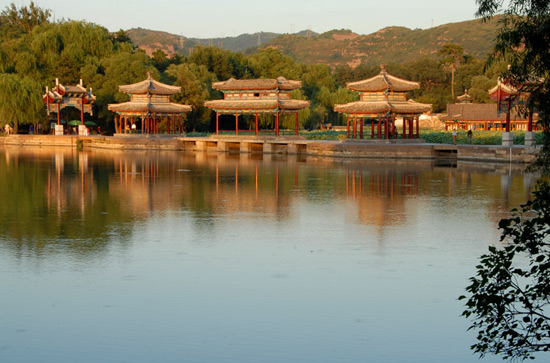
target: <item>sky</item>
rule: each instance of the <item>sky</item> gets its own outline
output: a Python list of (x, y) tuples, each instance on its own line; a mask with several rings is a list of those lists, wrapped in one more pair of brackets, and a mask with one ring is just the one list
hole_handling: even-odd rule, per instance
[[(358, 34), (369, 34), (388, 26), (404, 26), (412, 29), (419, 28), (424, 29), (448, 23), (475, 19), (476, 0), (286, 0), (224, 0), (100, 0), (88, 1), (66, 0), (34, 0), (40, 7), (52, 10), (56, 19), (83, 20), (101, 25), (112, 31), (125, 30), (138, 27), (162, 31), (194, 38), (210, 38), (234, 36), (246, 33), (265, 32), (290, 33), (308, 29), (320, 33), (335, 29), (349, 29)], [(28, 5), (31, 0), (0, 0), (0, 9), (3, 9), (12, 2), (19, 6)]]

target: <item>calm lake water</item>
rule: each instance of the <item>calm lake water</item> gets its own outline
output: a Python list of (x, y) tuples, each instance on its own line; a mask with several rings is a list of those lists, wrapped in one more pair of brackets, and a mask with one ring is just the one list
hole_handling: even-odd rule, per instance
[[(193, 153), (94, 151), (77, 152), (69, 149), (0, 149), (0, 362), (461, 362), (478, 362), (469, 349), (476, 335), (466, 330), (470, 323), (460, 317), (464, 303), (459, 301), (479, 256), (500, 239), (496, 224), (512, 208), (527, 200), (535, 179), (508, 165), (462, 164), (441, 167), (425, 161), (398, 162)], [(501, 360), (490, 357), (482, 361), (493, 362)]]

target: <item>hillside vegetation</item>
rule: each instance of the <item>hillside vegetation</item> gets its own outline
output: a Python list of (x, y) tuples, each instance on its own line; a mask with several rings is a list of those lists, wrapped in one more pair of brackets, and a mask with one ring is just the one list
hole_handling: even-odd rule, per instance
[(296, 34), (281, 34), (264, 32), (230, 37), (206, 39), (188, 38), (164, 32), (138, 28), (128, 30), (128, 34), (135, 45), (144, 50), (150, 55), (157, 49), (161, 49), (169, 56), (175, 53), (186, 56), (197, 45), (212, 46), (236, 52), (245, 52), (249, 54), (258, 48), (274, 48), (298, 62), (308, 64), (326, 64), (331, 66), (346, 65), (354, 68), (360, 64), (402, 63), (415, 60), (421, 57), (438, 58), (437, 52), (444, 44), (451, 43), (461, 45), (466, 54), (483, 59), (494, 48), (498, 17), (490, 21), (474, 20), (447, 24), (425, 30), (417, 29), (413, 30), (403, 27), (388, 27), (367, 35), (360, 35), (348, 30), (334, 30), (321, 34), (303, 31)]

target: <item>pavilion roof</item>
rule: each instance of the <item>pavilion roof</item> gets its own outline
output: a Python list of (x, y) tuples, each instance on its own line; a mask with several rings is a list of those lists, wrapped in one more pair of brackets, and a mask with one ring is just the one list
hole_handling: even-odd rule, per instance
[(381, 65), (381, 73), (374, 77), (361, 81), (349, 82), (345, 85), (351, 90), (363, 92), (378, 92), (388, 90), (398, 92), (405, 92), (420, 88), (420, 83), (406, 80), (393, 76), (387, 73), (385, 66)]
[(276, 79), (247, 79), (239, 80), (232, 78), (222, 82), (216, 82), (212, 84), (212, 88), (224, 91), (243, 90), (273, 90), (277, 89), (284, 90), (291, 90), (299, 88), (303, 85), (301, 81), (289, 80), (281, 76)]
[[(486, 104), (481, 104), (472, 103), (468, 104), (447, 104), (447, 118), (462, 121), (506, 121), (506, 112), (498, 112), (498, 104), (494, 103)], [(511, 120), (525, 120), (526, 118), (521, 116), (521, 114), (514, 108), (511, 109)]]
[(336, 104), (334, 107), (334, 111), (351, 114), (355, 113), (358, 114), (380, 114), (390, 112), (396, 114), (420, 114), (426, 112), (431, 111), (433, 105), (420, 103), (410, 100), (408, 101), (399, 102), (377, 101), (373, 102), (365, 101), (360, 101), (343, 104)]
[(463, 95), (457, 97), (457, 100), (461, 102), (467, 102), (472, 100), (472, 98), (468, 93), (466, 89), (465, 92)]
[(309, 101), (289, 99), (281, 100), (231, 100), (224, 99), (220, 100), (205, 101), (205, 106), (212, 109), (242, 110), (245, 109), (253, 110), (257, 109), (270, 110), (274, 110), (278, 109), (285, 110), (298, 110), (306, 108), (310, 105)]
[(159, 103), (131, 102), (132, 101), (118, 104), (109, 104), (107, 108), (111, 111), (120, 112), (131, 112), (154, 113), (186, 113), (191, 111), (191, 106), (187, 105), (178, 104), (172, 103)]
[(157, 81), (152, 78), (151, 72), (148, 72), (148, 78), (145, 80), (137, 83), (126, 85), (119, 85), (119, 91), (124, 93), (131, 94), (143, 94), (166, 95), (170, 95), (178, 93), (181, 91), (181, 87), (168, 85)]

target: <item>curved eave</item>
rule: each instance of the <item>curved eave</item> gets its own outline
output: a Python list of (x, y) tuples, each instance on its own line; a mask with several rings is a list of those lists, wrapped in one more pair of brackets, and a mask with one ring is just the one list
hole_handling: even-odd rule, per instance
[(345, 104), (335, 104), (334, 110), (341, 113), (352, 114), (376, 114), (387, 113), (391, 109), (390, 105), (386, 102), (375, 102), (358, 101)]
[(305, 100), (279, 100), (279, 108), (283, 110), (299, 110), (304, 109), (310, 106), (310, 102)]
[(119, 91), (123, 93), (132, 94), (145, 94), (147, 93), (157, 95), (170, 95), (178, 93), (181, 91), (181, 87), (168, 85), (151, 79), (148, 79), (143, 81), (136, 83), (128, 85), (123, 85), (119, 86)]
[(414, 90), (420, 88), (420, 83), (406, 80), (384, 73), (378, 75), (369, 79), (347, 83), (345, 86), (351, 90), (362, 92), (380, 92), (385, 90), (389, 90), (397, 92), (405, 92)]
[(113, 104), (108, 104), (108, 110), (120, 113), (129, 112), (152, 113), (186, 113), (191, 111), (191, 106), (171, 103), (157, 104), (150, 103), (146, 103), (126, 102), (127, 103)]

